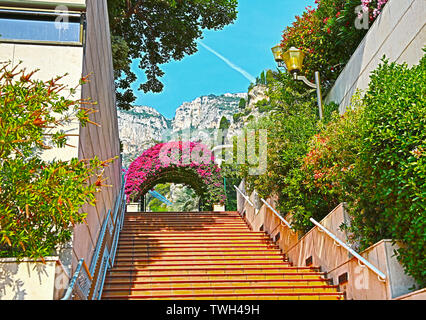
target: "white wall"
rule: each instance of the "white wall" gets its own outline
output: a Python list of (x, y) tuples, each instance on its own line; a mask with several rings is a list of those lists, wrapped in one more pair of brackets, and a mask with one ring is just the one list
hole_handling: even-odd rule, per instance
[(391, 61), (395, 61), (398, 63), (406, 62), (410, 66), (418, 63), (423, 56), (422, 48), (426, 45), (426, 0), (390, 0), (386, 5), (382, 13), (376, 20), (342, 72), (325, 100), (326, 103), (333, 101), (340, 105), (340, 112), (344, 113), (350, 102), (352, 96), (357, 89), (365, 90), (368, 86), (371, 72), (376, 69), (384, 55)]

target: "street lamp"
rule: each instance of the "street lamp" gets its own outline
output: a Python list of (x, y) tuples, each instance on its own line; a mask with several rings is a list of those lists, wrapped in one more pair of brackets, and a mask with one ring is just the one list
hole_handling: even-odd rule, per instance
[(299, 74), (303, 67), (303, 62), (305, 57), (305, 53), (301, 50), (294, 47), (292, 47), (287, 51), (283, 53), (281, 45), (277, 45), (271, 49), (274, 56), (274, 58), (278, 65), (278, 67), (286, 67), (288, 71), (292, 74), (295, 80), (303, 81), (307, 85), (312, 88), (316, 89), (317, 93), (317, 97), (319, 112), (320, 119), (323, 119), (323, 113), (322, 98), (319, 71), (315, 72), (315, 83), (310, 82), (305, 76), (300, 76)]

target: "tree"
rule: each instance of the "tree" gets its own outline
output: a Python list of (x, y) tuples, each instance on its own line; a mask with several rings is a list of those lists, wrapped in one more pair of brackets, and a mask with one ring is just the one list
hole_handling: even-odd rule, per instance
[(245, 109), (247, 101), (243, 98), (241, 98), (239, 102), (239, 109), (241, 110)]
[(159, 92), (163, 91), (163, 85), (159, 79), (165, 74), (158, 66), (173, 60), (180, 60), (186, 56), (197, 52), (196, 40), (202, 37), (202, 29), (221, 29), (235, 20), (237, 15), (237, 0), (108, 0), (110, 27), (117, 93), (117, 102), (119, 107), (123, 109), (130, 109), (130, 104), (136, 99), (130, 85), (138, 79), (129, 66), (133, 60), (139, 61), (138, 67), (145, 72), (147, 82), (140, 84), (139, 89), (145, 92)]
[[(230, 127), (230, 121), (224, 116), (223, 115), (220, 121), (219, 128), (219, 129), (222, 132), (220, 137), (218, 137), (218, 143), (221, 145), (225, 144), (226, 139), (229, 127)], [(224, 156), (224, 151), (222, 153)]]

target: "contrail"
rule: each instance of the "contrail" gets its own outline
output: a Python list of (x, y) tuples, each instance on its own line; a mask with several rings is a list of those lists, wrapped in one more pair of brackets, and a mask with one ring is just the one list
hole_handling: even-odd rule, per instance
[(256, 79), (250, 74), (238, 66), (233, 63), (223, 56), (211, 48), (200, 41), (198, 41), (199, 44), (225, 62), (228, 66), (237, 71), (240, 73), (251, 82), (254, 83), (256, 83)]

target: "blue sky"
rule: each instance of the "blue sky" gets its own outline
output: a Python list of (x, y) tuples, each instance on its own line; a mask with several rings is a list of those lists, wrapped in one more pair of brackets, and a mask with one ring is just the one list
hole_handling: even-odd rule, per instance
[[(286, 26), (293, 22), (295, 15), (300, 15), (306, 6), (314, 6), (314, 0), (239, 0), (238, 15), (236, 22), (218, 31), (206, 31), (196, 54), (187, 57), (180, 61), (173, 62), (160, 66), (166, 72), (162, 80), (165, 86), (163, 92), (155, 94), (151, 93), (146, 94), (137, 90), (139, 83), (145, 79), (143, 72), (134, 68), (140, 80), (132, 86), (137, 97), (135, 104), (151, 106), (168, 118), (173, 118), (176, 110), (183, 102), (191, 101), (200, 96), (212, 94), (220, 95), (226, 93), (247, 92), (251, 76), (255, 78), (265, 69), (277, 69), (270, 48), (280, 42), (282, 32)], [(219, 54), (222, 58), (212, 52)]]

